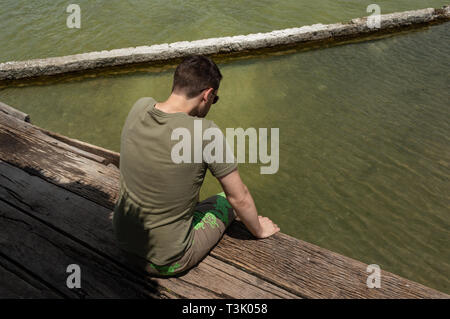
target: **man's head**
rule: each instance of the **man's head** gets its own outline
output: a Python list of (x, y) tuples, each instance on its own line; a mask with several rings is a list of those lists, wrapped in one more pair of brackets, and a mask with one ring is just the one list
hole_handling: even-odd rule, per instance
[(216, 64), (212, 60), (207, 57), (199, 55), (191, 55), (184, 59), (177, 67), (175, 71), (173, 84), (172, 93), (179, 95), (185, 96), (187, 99), (195, 101), (196, 109), (196, 115), (203, 118), (208, 113), (210, 106), (218, 100), (218, 96), (217, 95), (222, 75)]

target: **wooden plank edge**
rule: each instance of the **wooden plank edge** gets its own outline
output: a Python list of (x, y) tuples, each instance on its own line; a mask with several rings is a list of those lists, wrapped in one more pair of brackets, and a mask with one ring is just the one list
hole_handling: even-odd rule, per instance
[(55, 132), (52, 132), (36, 126), (36, 128), (45, 134), (55, 139), (86, 152), (91, 153), (104, 158), (103, 164), (108, 166), (112, 164), (117, 168), (119, 168), (120, 158), (120, 153), (115, 152), (83, 141), (76, 139), (67, 137)]
[(21, 121), (22, 121), (30, 123), (30, 117), (29, 115), (10, 106), (2, 102), (0, 102), (0, 114), (5, 114), (13, 117)]

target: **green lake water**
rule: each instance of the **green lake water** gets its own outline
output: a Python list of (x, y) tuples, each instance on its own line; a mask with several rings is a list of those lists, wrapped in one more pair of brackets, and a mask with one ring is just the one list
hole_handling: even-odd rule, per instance
[[(450, 22), (383, 39), (277, 56), (267, 56), (218, 64), (224, 76), (219, 92), (220, 100), (207, 116), (224, 130), (228, 127), (280, 128), (280, 166), (277, 175), (260, 175), (260, 164), (241, 164), (240, 172), (254, 198), (260, 214), (268, 216), (280, 226), (282, 232), (369, 264), (377, 264), (383, 269), (450, 294), (450, 194), (449, 189), (450, 167)], [(65, 26), (65, 1), (2, 1), (0, 20), (0, 61), (63, 55), (89, 51), (251, 33), (318, 23), (331, 23), (367, 15), (365, 8), (371, 1), (317, 1), (104, 1), (78, 1), (82, 9), (82, 29), (69, 31)], [(33, 123), (50, 130), (119, 152), (121, 128), (133, 103), (142, 96), (151, 96), (160, 101), (170, 94), (173, 69), (156, 72), (141, 72), (95, 77), (74, 81), (0, 89), (0, 100), (29, 114)], [(383, 13), (444, 5), (446, 1), (378, 1)], [(218, 183), (208, 174), (201, 195), (202, 199), (221, 190)]]

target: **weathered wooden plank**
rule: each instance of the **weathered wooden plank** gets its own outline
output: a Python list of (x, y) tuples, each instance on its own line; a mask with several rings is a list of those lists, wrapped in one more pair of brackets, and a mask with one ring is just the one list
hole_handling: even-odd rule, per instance
[(112, 234), (111, 222), (108, 218), (111, 211), (99, 205), (56, 185), (52, 184), (37, 176), (32, 175), (16, 167), (6, 163), (0, 160), (0, 198), (11, 203), (30, 214), (32, 214), (37, 218), (82, 240), (87, 243), (95, 243), (94, 247), (99, 251), (110, 253), (117, 248), (110, 238)]
[(261, 278), (248, 273), (239, 269), (234, 266), (214, 258), (209, 257), (204, 259), (199, 265), (186, 275), (179, 279), (201, 287), (205, 287), (226, 298), (231, 298), (244, 299), (248, 298), (255, 299), (299, 299), (300, 297), (281, 288), (276, 286)]
[[(306, 298), (449, 298), (450, 296), (383, 270), (381, 272), (381, 288), (368, 288), (366, 284), (368, 274), (366, 264), (292, 237), (282, 233), (278, 233), (271, 237), (261, 240), (254, 240), (243, 224), (236, 222), (231, 227), (223, 238), (212, 252), (211, 255), (242, 268), (275, 284), (283, 287)], [(245, 239), (245, 244), (241, 243)]]
[[(67, 141), (62, 138), (60, 140), (56, 138), (48, 138), (47, 135), (53, 135), (47, 131), (30, 124), (31, 125), (17, 126), (17, 128), (26, 130), (29, 129), (41, 131), (43, 133), (36, 132), (32, 132), (34, 136), (35, 136), (44, 141), (59, 148), (64, 150), (68, 150), (74, 153), (95, 161), (102, 164), (106, 165), (110, 163), (106, 158), (100, 156), (92, 152), (86, 151), (79, 147), (75, 147), (70, 144), (70, 139), (66, 137)], [(18, 124), (14, 121), (10, 122), (8, 120), (8, 116), (12, 116), (21, 120), (20, 111), (6, 105), (3, 106), (9, 107), (10, 112), (0, 112), (3, 117), (2, 122), (4, 123), (8, 123), (11, 125)], [(27, 115), (27, 122), (29, 122), (29, 116)], [(54, 135), (57, 137), (59, 135)], [(16, 112), (20, 114), (16, 114)]]
[(44, 134), (33, 125), (18, 120), (8, 115), (2, 115), (0, 119), (0, 158), (33, 174), (44, 177), (49, 181), (87, 198), (108, 208), (112, 208), (117, 198), (119, 189), (118, 180), (120, 172), (115, 166), (106, 166), (91, 158), (85, 157), (82, 153), (71, 150), (72, 146), (60, 147), (63, 143)]
[(52, 299), (64, 297), (43, 284), (34, 278), (28, 273), (25, 272), (2, 256), (0, 254), (0, 298), (5, 299), (21, 299), (38, 298), (45, 299), (50, 298)]
[[(101, 252), (127, 268), (127, 262), (116, 245), (109, 215), (112, 211), (48, 182), (39, 177), (30, 174), (0, 160), (0, 198), (12, 204), (56, 229), (60, 229), (64, 233), (73, 234), (88, 247), (97, 252)], [(296, 298), (297, 296), (232, 266), (226, 264), (212, 257), (208, 257), (194, 269), (179, 279), (170, 279), (154, 278), (155, 282), (164, 289), (168, 289), (177, 295), (184, 298), (237, 298)]]
[[(148, 284), (144, 290), (141, 285), (134, 282), (123, 268), (108, 259), (91, 251), (76, 241), (72, 240), (44, 224), (29, 216), (0, 198), (0, 252), (17, 263), (22, 265), (51, 285), (57, 291), (72, 298), (143, 298), (160, 297), (155, 285)], [(72, 264), (78, 264), (81, 269), (81, 289), (69, 289), (66, 284), (68, 274), (67, 267)]]
[(14, 121), (10, 122), (8, 120), (8, 114), (2, 114), (6, 116), (4, 116), (1, 122), (14, 126), (22, 132), (24, 139), (28, 136), (33, 136), (41, 140), (46, 142), (50, 145), (56, 146), (58, 148), (69, 151), (102, 164), (107, 165), (108, 161), (104, 158), (95, 154), (86, 151), (63, 142), (57, 139), (49, 137), (35, 126), (31, 124), (19, 125), (21, 124)]
[[(82, 150), (90, 154), (94, 154), (100, 157), (101, 161), (97, 160), (99, 162), (105, 165), (111, 164), (119, 168), (120, 154), (116, 152), (94, 145), (75, 139), (70, 138), (54, 132), (49, 131), (39, 127), (35, 127), (45, 134), (51, 137), (68, 145), (72, 146), (77, 150)], [(85, 152), (79, 155), (86, 156)]]
[(30, 122), (30, 118), (29, 115), (14, 108), (4, 103), (0, 102), (0, 114), (6, 114), (16, 118), (20, 120), (20, 121), (29, 122)]

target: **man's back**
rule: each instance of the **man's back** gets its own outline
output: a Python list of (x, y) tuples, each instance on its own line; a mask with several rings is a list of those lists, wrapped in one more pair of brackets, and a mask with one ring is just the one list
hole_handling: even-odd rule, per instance
[(202, 121), (202, 136), (204, 130), (210, 127), (215, 127), (213, 122), (202, 118), (190, 116), (185, 113), (166, 113), (154, 107), (156, 101), (152, 98), (142, 98), (135, 103), (128, 116), (124, 125), (121, 138), (121, 155), (120, 164), (121, 196), (116, 207), (114, 216), (114, 227), (120, 247), (158, 265), (165, 265), (179, 258), (192, 242), (192, 231), (193, 211), (198, 201), (199, 192), (208, 166), (216, 177), (227, 174), (236, 168), (236, 163), (208, 164), (203, 161), (199, 163), (174, 163), (171, 154), (174, 145), (178, 142), (171, 139), (173, 130), (177, 128), (185, 128), (189, 130), (192, 136), (191, 145), (194, 145), (194, 120)]
[[(213, 104), (219, 101), (218, 91), (222, 75), (218, 67), (210, 58), (194, 54), (184, 59), (175, 69), (171, 94), (166, 101), (160, 103), (151, 98), (143, 98), (137, 101), (129, 113), (122, 131), (120, 167), (120, 194), (114, 210), (113, 226), (116, 239), (130, 263), (152, 275), (173, 275), (187, 271), (205, 257), (220, 239), (233, 220), (238, 217), (256, 238), (265, 238), (280, 230), (268, 217), (259, 216), (251, 194), (241, 179), (237, 167), (237, 162), (220, 129), (211, 121), (204, 119)], [(224, 191), (199, 202), (199, 193), (207, 168), (218, 179)]]

